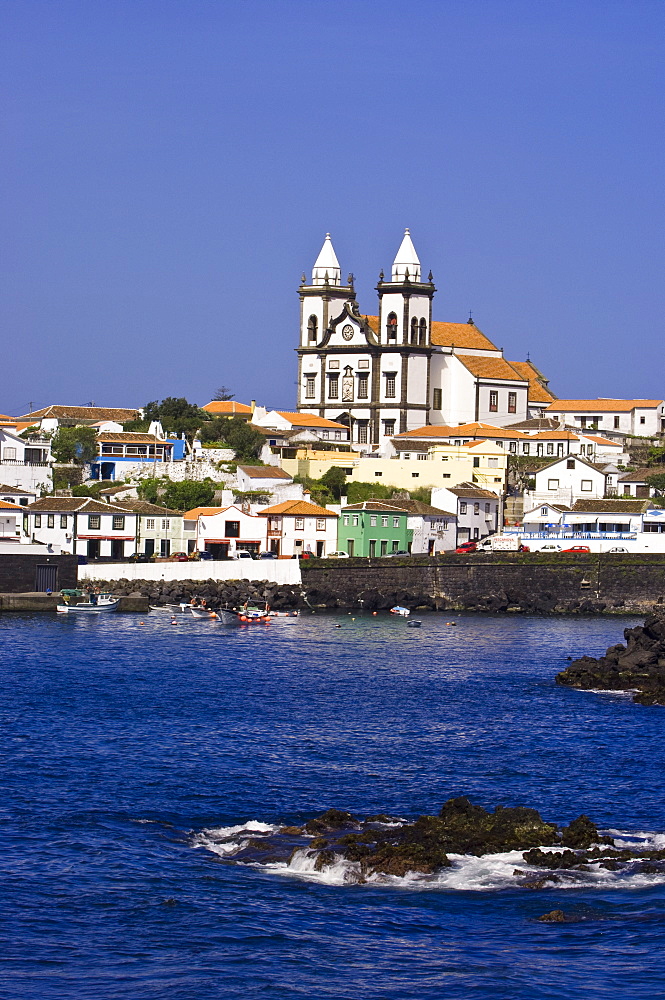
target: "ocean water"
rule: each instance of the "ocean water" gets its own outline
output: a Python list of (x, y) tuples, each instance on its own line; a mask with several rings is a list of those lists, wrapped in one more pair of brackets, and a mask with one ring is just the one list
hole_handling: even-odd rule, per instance
[[(362, 815), (381, 811), (406, 818), (437, 811), (447, 798), (462, 794), (485, 806), (526, 804), (551, 820), (567, 822), (583, 812), (621, 836), (664, 845), (663, 745), (665, 709), (638, 707), (627, 697), (557, 688), (552, 679), (569, 657), (603, 652), (635, 619), (456, 616), (423, 615), (420, 630), (388, 617), (316, 614), (243, 628), (149, 616), (119, 615), (82, 620), (5, 614), (0, 619), (0, 705), (3, 794), (0, 799), (0, 997), (15, 1000), (190, 1000), (270, 998), (512, 1000), (652, 1000), (665, 995), (665, 880), (658, 876), (628, 877), (606, 871), (540, 890), (523, 889), (513, 874), (519, 855), (457, 860), (441, 877), (349, 884), (340, 865), (316, 874), (306, 864), (254, 866), (233, 860), (237, 844), (278, 824), (296, 824), (334, 805)], [(559, 907), (572, 918), (565, 924), (540, 924), (538, 916)]]

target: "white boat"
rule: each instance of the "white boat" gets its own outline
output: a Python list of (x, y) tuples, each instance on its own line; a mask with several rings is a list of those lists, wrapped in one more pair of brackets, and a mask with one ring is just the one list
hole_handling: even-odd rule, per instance
[(89, 601), (76, 604), (57, 604), (57, 613), (69, 614), (73, 613), (80, 614), (97, 614), (116, 610), (120, 602), (120, 598), (114, 598), (109, 595), (100, 595), (95, 603)]
[(404, 617), (408, 617), (411, 611), (407, 608), (402, 606), (395, 606), (390, 609), (390, 614), (392, 614)]

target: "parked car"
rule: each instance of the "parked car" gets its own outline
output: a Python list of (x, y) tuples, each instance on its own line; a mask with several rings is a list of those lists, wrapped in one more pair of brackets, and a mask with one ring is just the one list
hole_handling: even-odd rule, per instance
[(213, 554), (207, 550), (200, 550), (197, 557), (201, 560), (213, 560), (214, 558)]
[(626, 547), (616, 546), (609, 549), (607, 553), (612, 553), (616, 554), (619, 553), (626, 554), (630, 552)]
[(474, 539), (460, 544), (455, 550), (455, 554), (466, 554), (475, 553), (477, 550), (477, 543)]
[(345, 551), (334, 551), (327, 554), (326, 558), (349, 558), (349, 554)]
[(561, 550), (565, 553), (576, 553), (581, 554), (586, 553), (590, 553), (590, 548), (587, 546), (581, 545), (577, 545), (566, 549)]
[[(231, 558), (235, 560), (253, 560), (253, 557), (250, 551), (244, 550), (236, 550), (235, 554)], [(275, 553), (263, 553), (261, 558), (269, 556)]]
[(154, 554), (150, 553), (142, 552), (133, 552), (129, 557), (129, 562), (135, 562), (146, 563), (154, 561)]
[(170, 555), (167, 561), (178, 562), (186, 562), (190, 560), (186, 552), (177, 552)]
[(412, 554), (407, 550), (397, 550), (397, 551), (386, 553), (384, 557), (400, 557), (409, 556)]
[(270, 551), (266, 551), (264, 552), (260, 552), (258, 556), (258, 560), (274, 560), (278, 559), (277, 553)]
[(551, 542), (544, 545), (537, 551), (542, 552), (562, 552), (562, 546), (557, 543)]

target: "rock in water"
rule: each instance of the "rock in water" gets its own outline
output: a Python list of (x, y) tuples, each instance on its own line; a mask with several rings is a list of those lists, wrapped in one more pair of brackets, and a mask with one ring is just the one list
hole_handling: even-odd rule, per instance
[(537, 919), (541, 922), (553, 923), (564, 922), (567, 920), (563, 910), (556, 909), (542, 915)]

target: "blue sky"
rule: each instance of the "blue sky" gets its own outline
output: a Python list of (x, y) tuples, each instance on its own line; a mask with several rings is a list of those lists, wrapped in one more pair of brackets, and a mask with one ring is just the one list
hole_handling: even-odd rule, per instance
[(665, 391), (663, 161), (665, 4), (660, 2), (464, 0), (231, 0), (227, 2), (125, 0), (4, 0), (0, 7), (0, 56), (3, 255), (0, 312), (6, 346), (0, 412), (16, 414), (53, 402), (127, 406), (174, 394), (204, 404), (222, 383), (240, 399), (283, 408), (294, 406), (300, 274), (310, 270), (326, 231), (330, 231), (344, 273), (354, 271), (362, 312), (374, 313), (379, 269), (389, 267), (406, 225), (410, 227), (425, 273), (432, 268), (437, 286), (435, 319), (464, 322), (471, 307), (477, 325), (515, 361), (531, 354), (559, 396), (661, 397)]

